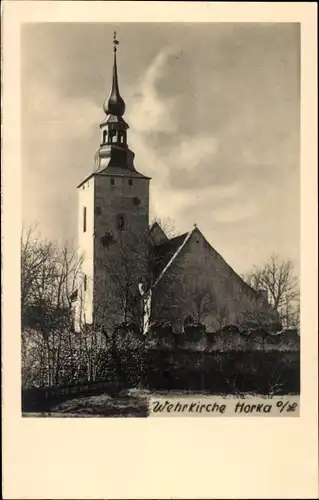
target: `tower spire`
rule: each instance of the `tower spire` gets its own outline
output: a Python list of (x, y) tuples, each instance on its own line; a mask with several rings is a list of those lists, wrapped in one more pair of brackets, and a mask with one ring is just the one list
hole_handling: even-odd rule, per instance
[(101, 133), (101, 141), (97, 156), (96, 169), (99, 170), (116, 166), (118, 168), (135, 171), (134, 162), (134, 154), (129, 148), (127, 142), (127, 131), (129, 127), (123, 117), (125, 110), (125, 103), (120, 94), (119, 88), (117, 62), (117, 54), (119, 42), (116, 36), (116, 32), (114, 32), (113, 39), (113, 63), (112, 82), (110, 95), (105, 101), (103, 107), (106, 116), (100, 125)]
[(117, 66), (117, 47), (119, 43), (116, 36), (116, 32), (114, 32), (113, 37), (113, 68), (112, 85), (110, 94), (108, 98), (104, 103), (103, 107), (106, 114), (115, 116), (120, 117), (124, 116), (125, 108), (125, 103), (123, 99), (120, 94), (119, 88)]

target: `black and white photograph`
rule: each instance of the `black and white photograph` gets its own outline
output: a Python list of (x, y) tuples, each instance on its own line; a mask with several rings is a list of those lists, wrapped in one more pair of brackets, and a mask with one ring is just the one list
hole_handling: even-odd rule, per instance
[(148, 417), (150, 398), (222, 396), (226, 397), (300, 395), (299, 261), (300, 257), (300, 23), (54, 23), (23, 24), (21, 34), (22, 233), (21, 238), (21, 355), (22, 411), (24, 416), (55, 417)]
[(318, 433), (317, 142), (317, 7), (310, 2), (212, 2), (60, 0), (4, 0), (2, 11), (2, 214), (2, 463), (4, 499), (139, 499), (318, 498)]

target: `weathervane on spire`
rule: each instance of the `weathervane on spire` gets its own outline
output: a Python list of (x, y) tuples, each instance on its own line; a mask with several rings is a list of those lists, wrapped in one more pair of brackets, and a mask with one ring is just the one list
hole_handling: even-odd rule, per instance
[(117, 39), (116, 34), (116, 30), (113, 35), (113, 49), (115, 53), (117, 50), (117, 45), (119, 45), (119, 41)]

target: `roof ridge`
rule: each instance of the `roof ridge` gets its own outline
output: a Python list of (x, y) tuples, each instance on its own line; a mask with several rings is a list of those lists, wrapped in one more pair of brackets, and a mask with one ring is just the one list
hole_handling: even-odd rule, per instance
[(190, 233), (188, 232), (184, 232), (186, 233), (179, 234), (168, 239), (162, 242), (155, 245), (155, 248), (157, 248), (163, 245), (167, 245), (173, 241), (182, 238), (180, 237), (185, 237)]

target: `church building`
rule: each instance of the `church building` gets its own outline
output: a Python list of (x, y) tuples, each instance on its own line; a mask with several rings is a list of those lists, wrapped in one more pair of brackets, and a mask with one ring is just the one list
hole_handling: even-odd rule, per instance
[(187, 233), (170, 238), (157, 222), (150, 226), (149, 215), (149, 197), (150, 177), (138, 171), (135, 165), (135, 156), (128, 144), (129, 126), (124, 119), (125, 103), (120, 94), (117, 65), (117, 52), (118, 42), (114, 35), (113, 48), (113, 70), (111, 91), (103, 106), (105, 118), (100, 125), (101, 137), (92, 172), (78, 186), (78, 247), (82, 259), (81, 272), (75, 305), (76, 328), (84, 324), (102, 326), (107, 328), (124, 321), (133, 321), (137, 318), (145, 334), (153, 322), (169, 321), (175, 330), (181, 331), (186, 324), (201, 323), (209, 330), (215, 330), (227, 324), (238, 324), (250, 315), (273, 313), (264, 293), (258, 293), (248, 286), (206, 239), (195, 224)]

